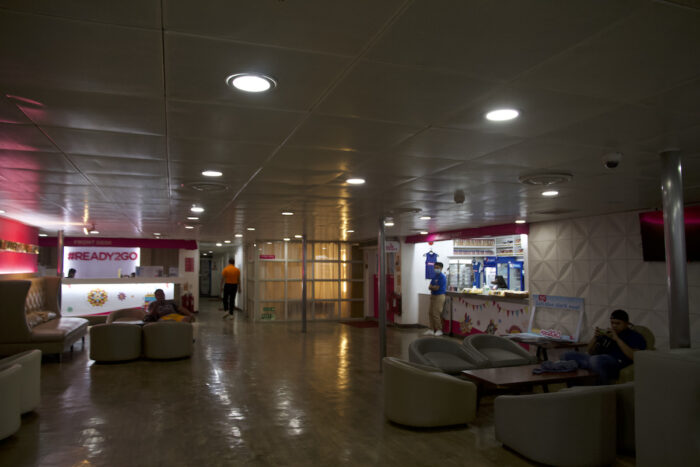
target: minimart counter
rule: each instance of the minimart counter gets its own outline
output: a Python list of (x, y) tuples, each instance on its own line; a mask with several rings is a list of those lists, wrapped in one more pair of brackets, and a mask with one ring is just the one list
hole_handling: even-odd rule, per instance
[(132, 277), (117, 279), (63, 279), (61, 287), (61, 314), (68, 317), (73, 316), (85, 317), (93, 323), (103, 322), (109, 313), (117, 309), (147, 307), (150, 302), (155, 300), (154, 291), (159, 288), (164, 290), (166, 298), (170, 300), (179, 297), (179, 286), (181, 279), (176, 277), (166, 278), (151, 278)]
[(445, 311), (443, 315), (443, 332), (463, 337), (477, 333), (504, 334), (527, 332), (530, 316), (530, 303), (528, 298), (514, 298), (492, 295), (452, 292), (447, 292)]

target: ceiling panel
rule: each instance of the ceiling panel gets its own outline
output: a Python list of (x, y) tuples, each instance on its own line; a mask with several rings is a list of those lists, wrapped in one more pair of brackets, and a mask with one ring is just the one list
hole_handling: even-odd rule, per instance
[(186, 163), (204, 164), (212, 168), (223, 168), (240, 166), (258, 165), (268, 157), (277, 146), (273, 144), (250, 143), (207, 139), (169, 138), (169, 146), (168, 150), (170, 160)]
[[(172, 33), (166, 33), (166, 72), (168, 97), (177, 99), (231, 103), (235, 105), (296, 110), (308, 110), (348, 62), (349, 58), (225, 41)], [(231, 75), (251, 71), (265, 74), (277, 80), (277, 86), (270, 93), (248, 93), (229, 88), (224, 80)]]
[(183, 0), (170, 0), (165, 6), (164, 15), (167, 29), (211, 36), (225, 37), (241, 41), (273, 45), (289, 48), (304, 49), (343, 54), (356, 54), (368, 40), (391, 16), (401, 4), (402, 0), (385, 0), (378, 2), (371, 0), (355, 0), (351, 2), (331, 2), (324, 0), (306, 0), (302, 2), (292, 2), (224, 0), (207, 0), (194, 3)]
[(700, 56), (697, 52), (698, 30), (700, 11), (695, 11), (657, 2), (637, 2), (645, 6), (613, 27), (570, 50), (544, 63), (525, 75), (519, 83), (577, 94), (603, 97), (631, 102), (657, 94), (700, 76)]
[(146, 159), (89, 156), (83, 155), (69, 155), (71, 160), (81, 172), (88, 174), (97, 174), (114, 175), (114, 179), (116, 183), (129, 176), (156, 176), (165, 178), (167, 175), (167, 166), (165, 161)]
[(62, 153), (52, 152), (19, 151), (9, 150), (0, 150), (0, 167), (11, 169), (43, 170), (45, 171), (73, 173), (77, 171), (74, 167)]
[(73, 0), (69, 2), (57, 2), (53, 0), (33, 0), (29, 2), (25, 0), (0, 0), (0, 8), (15, 10), (63, 18), (70, 18), (101, 23), (118, 24), (129, 26), (160, 29), (161, 17), (160, 6), (161, 0), (122, 0), (118, 2), (86, 0)]
[(31, 122), (17, 107), (14, 100), (13, 100), (3, 95), (0, 98), (0, 124), (6, 123), (19, 124), (31, 124)]
[(427, 70), (361, 61), (353, 69), (323, 102), (318, 109), (322, 113), (352, 117), (359, 117), (417, 125), (427, 125), (463, 107), (483, 95), (494, 86), (490, 83), (453, 73)]
[(169, 118), (169, 136), (181, 138), (197, 138), (256, 143), (280, 144), (292, 130), (304, 118), (302, 113), (288, 111), (268, 110), (189, 102), (171, 101), (168, 110)]
[(413, 178), (431, 174), (440, 171), (459, 165), (461, 163), (454, 160), (435, 158), (429, 158), (394, 155), (382, 155), (371, 159), (354, 171), (353, 174), (367, 179), (367, 174), (372, 174), (382, 176), (388, 174), (403, 178)]
[(454, 70), (492, 79), (508, 79), (596, 33), (630, 12), (632, 8), (640, 3), (635, 1), (581, 0), (562, 2), (545, 2), (538, 0), (512, 0), (495, 2), (479, 0), (417, 0), (370, 52), (369, 57), (375, 60), (429, 68)]
[(46, 87), (49, 82), (51, 87), (90, 92), (105, 92), (163, 96), (161, 41), (160, 31), (145, 30), (95, 23), (59, 19), (51, 17), (12, 12), (5, 10), (0, 12), (0, 43), (13, 43), (13, 47), (0, 47), (0, 63), (4, 63), (0, 73), (0, 85), (14, 86)]
[(80, 130), (63, 128), (45, 127), (44, 129), (51, 138), (64, 153), (129, 158), (154, 159), (163, 159), (165, 155), (165, 139), (160, 136), (126, 133), (119, 133), (102, 131)]
[(41, 126), (48, 126), (92, 130), (98, 130), (122, 133), (132, 133), (162, 135), (165, 129), (164, 120), (164, 102), (162, 98), (158, 98), (62, 90), (20, 87), (13, 87), (10, 91), (14, 97), (10, 99), (35, 123)]
[(0, 124), (0, 150), (27, 151), (57, 152), (57, 148), (51, 142), (38, 128), (32, 125), (4, 124)]
[(288, 168), (296, 168), (303, 167), (316, 170), (330, 170), (351, 173), (371, 159), (376, 155), (368, 153), (350, 151), (319, 149), (301, 147), (297, 147), (285, 145), (275, 156), (270, 163), (275, 167)]
[(438, 128), (430, 128), (409, 139), (395, 149), (396, 153), (428, 158), (439, 158), (463, 161), (478, 158), (491, 152), (521, 142), (521, 138), (496, 134), (465, 130), (453, 130)]

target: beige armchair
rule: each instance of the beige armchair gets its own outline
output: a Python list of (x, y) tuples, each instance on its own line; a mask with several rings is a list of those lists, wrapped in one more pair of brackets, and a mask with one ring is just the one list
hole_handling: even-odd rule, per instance
[(113, 311), (109, 314), (106, 320), (106, 324), (119, 323), (127, 323), (142, 322), (147, 312), (142, 308), (128, 308), (126, 309), (121, 309)]
[(41, 360), (42, 355), (41, 351), (35, 349), (16, 354), (0, 360), (0, 372), (15, 365), (20, 365), (20, 370), (19, 375), (21, 391), (20, 396), (20, 411), (22, 414), (30, 412), (34, 410), (39, 406), (40, 400)]
[(475, 418), (476, 411), (477, 389), (473, 383), (450, 376), (433, 367), (413, 363), (386, 356), (383, 360), (384, 412), (387, 419), (400, 424), (417, 427), (434, 427), (468, 423)]
[(429, 366), (439, 369), (448, 374), (458, 374), (464, 370), (475, 369), (479, 367), (478, 363), (471, 356), (459, 343), (444, 337), (422, 337), (414, 341), (409, 344), (409, 359), (411, 362)]
[[(651, 330), (647, 327), (639, 325), (630, 325), (631, 329), (641, 334), (645, 341), (646, 345), (646, 350), (655, 350), (655, 337)], [(634, 381), (634, 363), (621, 370), (617, 382), (620, 383), (625, 383)]]
[(0, 371), (0, 439), (7, 438), (19, 430), (21, 423), (20, 401), (21, 385), (21, 365), (13, 365)]
[(615, 460), (617, 436), (616, 392), (614, 386), (603, 386), (599, 387), (586, 387), (571, 391), (519, 396), (499, 396), (494, 401), (496, 438), (506, 446), (534, 461), (550, 465), (563, 466), (594, 466), (609, 465)]

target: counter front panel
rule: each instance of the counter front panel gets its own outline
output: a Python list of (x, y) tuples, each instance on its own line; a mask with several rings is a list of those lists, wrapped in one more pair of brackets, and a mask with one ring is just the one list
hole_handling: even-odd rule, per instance
[(451, 332), (455, 335), (465, 337), (471, 334), (482, 333), (496, 334), (519, 333), (527, 331), (531, 313), (528, 299), (516, 299), (482, 295), (447, 292), (448, 297), (445, 309), (443, 325), (443, 333)]
[(171, 280), (162, 279), (158, 282), (151, 280), (138, 281), (138, 279), (122, 280), (117, 279), (111, 280), (65, 280), (62, 284), (61, 312), (63, 316), (78, 316), (105, 315), (115, 310), (127, 308), (147, 307), (150, 302), (155, 300), (154, 291), (159, 288), (164, 290), (166, 299), (174, 299), (176, 282)]

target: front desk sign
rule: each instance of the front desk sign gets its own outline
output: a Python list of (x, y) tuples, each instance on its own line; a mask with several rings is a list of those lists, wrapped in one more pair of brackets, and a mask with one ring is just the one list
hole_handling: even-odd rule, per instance
[(64, 248), (64, 270), (76, 269), (77, 273), (75, 278), (117, 278), (120, 274), (125, 275), (129, 275), (136, 272), (136, 268), (140, 265), (140, 248), (104, 247), (94, 247), (68, 246)]

